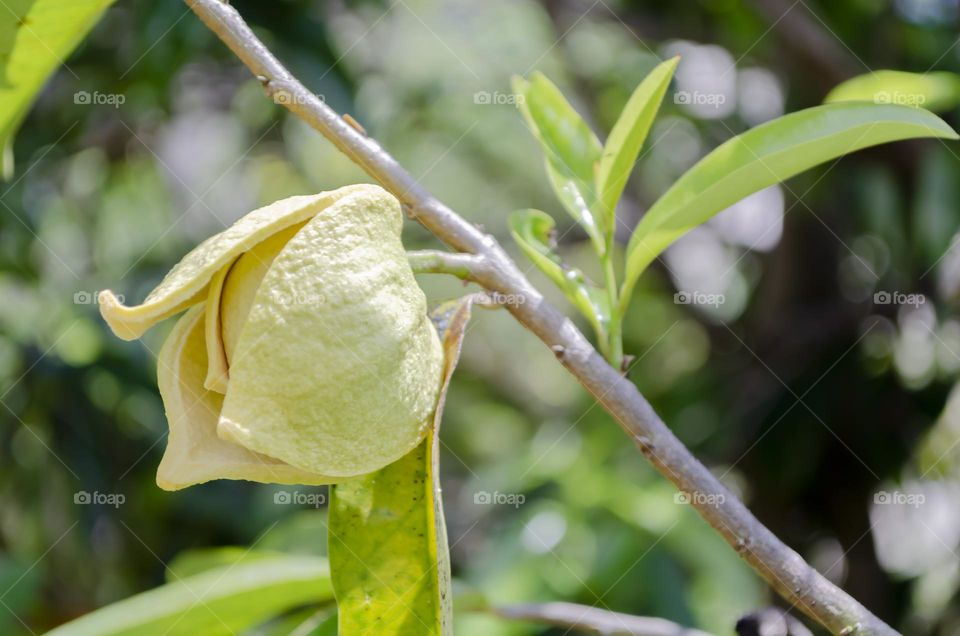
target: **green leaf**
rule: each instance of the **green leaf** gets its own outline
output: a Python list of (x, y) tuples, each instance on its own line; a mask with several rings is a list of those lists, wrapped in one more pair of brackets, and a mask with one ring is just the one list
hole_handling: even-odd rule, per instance
[(890, 104), (919, 107), (935, 112), (941, 112), (949, 110), (960, 104), (960, 76), (950, 72), (915, 73), (890, 70), (880, 70), (855, 77), (840, 84), (832, 89), (825, 99), (825, 104), (846, 101), (869, 101), (880, 104)]
[(282, 557), (284, 553), (273, 551), (254, 550), (241, 546), (224, 546), (222, 547), (195, 549), (182, 551), (171, 561), (167, 564), (166, 573), (166, 581), (173, 582), (197, 575), (207, 571), (241, 563), (245, 564)]
[(446, 541), (440, 541), (432, 516), (435, 504), (429, 468), (431, 439), (426, 439), (412, 452), (385, 468), (360, 478), (341, 483), (332, 489), (328, 542), (342, 634), (376, 633), (385, 635), (418, 634), (441, 636), (443, 629), (445, 609), (442, 586), (443, 576), (438, 576), (439, 550), (446, 550)]
[(816, 165), (866, 147), (897, 140), (920, 137), (957, 138), (957, 134), (938, 117), (924, 110), (900, 106), (845, 102), (816, 107), (796, 112), (766, 123), (729, 140), (712, 151), (677, 180), (671, 188), (656, 201), (639, 223), (628, 245), (626, 274), (621, 293), (621, 309), (625, 308), (634, 285), (642, 272), (668, 245), (688, 231), (750, 194), (787, 179)]
[(554, 220), (546, 213), (535, 209), (516, 210), (509, 218), (509, 225), (513, 238), (527, 257), (564, 292), (567, 297), (590, 322), (600, 337), (604, 334), (610, 313), (606, 296), (601, 289), (589, 283), (580, 271), (565, 264), (553, 247), (555, 224)]
[(597, 174), (596, 181), (600, 200), (599, 211), (604, 217), (604, 224), (610, 233), (614, 230), (616, 207), (642, 147), (657, 113), (679, 60), (679, 55), (659, 64), (635, 89), (614, 126), (604, 147)]
[(532, 131), (544, 149), (547, 173), (556, 194), (566, 209), (587, 233), (601, 255), (606, 249), (605, 237), (608, 231), (602, 218), (598, 218), (595, 212), (596, 203), (595, 172), (602, 155), (602, 146), (596, 136), (555, 85), (541, 73), (534, 73), (529, 81), (516, 76), (513, 81), (514, 92), (518, 95), (518, 105)]
[(0, 10), (0, 103), (0, 149), (4, 153), (0, 158), (0, 170), (7, 179), (12, 173), (12, 144), (15, 133), (28, 111), (34, 99), (52, 72), (59, 67), (94, 25), (113, 0), (6, 0)]
[(325, 559), (298, 555), (280, 557), (218, 568), (159, 587), (105, 607), (54, 629), (46, 636), (192, 636), (198, 634), (209, 636), (232, 635), (299, 605), (332, 600), (332, 590), (328, 564)]
[(450, 378), (458, 359), (472, 300), (469, 298), (440, 306), (431, 316), (438, 328), (444, 348), (444, 373), (439, 400), (425, 440), (412, 452), (381, 470), (334, 486), (330, 502), (328, 543), (338, 608), (340, 634), (355, 634), (447, 636), (452, 634), (452, 598), (448, 547), (440, 493), (438, 458), (439, 445), (438, 430)]

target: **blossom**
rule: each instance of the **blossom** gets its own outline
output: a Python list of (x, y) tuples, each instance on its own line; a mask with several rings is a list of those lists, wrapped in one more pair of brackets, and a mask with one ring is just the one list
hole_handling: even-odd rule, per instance
[(291, 197), (253, 211), (188, 253), (139, 306), (125, 306), (108, 290), (100, 293), (100, 311), (115, 334), (128, 341), (137, 338), (159, 321), (183, 312), (158, 355), (158, 383), (169, 425), (167, 447), (158, 470), (157, 484), (168, 491), (219, 478), (308, 485), (332, 483), (378, 470), (412, 450), (425, 436), (440, 388), (443, 357), (440, 341), (426, 313), (426, 300), (411, 271), (400, 238), (402, 216), (398, 200), (376, 185), (354, 185), (310, 196)]

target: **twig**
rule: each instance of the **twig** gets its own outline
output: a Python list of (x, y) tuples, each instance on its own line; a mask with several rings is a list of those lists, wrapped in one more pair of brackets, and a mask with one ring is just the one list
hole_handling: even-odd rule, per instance
[(605, 610), (599, 608), (563, 602), (552, 602), (543, 604), (532, 604), (492, 607), (489, 611), (495, 615), (508, 619), (535, 622), (611, 636), (712, 636), (706, 632), (686, 627), (665, 619), (653, 617), (642, 617)]
[(452, 275), (465, 281), (476, 281), (485, 263), (483, 258), (475, 255), (458, 253), (454, 253), (432, 250), (423, 250), (421, 251), (407, 251), (407, 257), (412, 269), (416, 273), (438, 273)]
[(767, 636), (773, 634), (781, 636), (813, 636), (811, 632), (798, 620), (780, 608), (768, 607), (757, 611), (741, 618), (736, 624), (736, 631), (739, 636)]
[(573, 323), (553, 306), (533, 287), (493, 237), (482, 232), (427, 192), (398, 162), (369, 137), (352, 127), (306, 88), (265, 48), (234, 8), (221, 0), (185, 0), (192, 10), (220, 38), (257, 77), (274, 100), (314, 127), (410, 209), (412, 216), (454, 250), (479, 256), (485, 263), (476, 280), (488, 290), (524, 300), (506, 306), (521, 323), (558, 354), (557, 358), (616, 420), (658, 470), (689, 497), (691, 504), (783, 598), (835, 633), (892, 635), (897, 633), (810, 566), (763, 525), (670, 431), (636, 387), (605, 361)]

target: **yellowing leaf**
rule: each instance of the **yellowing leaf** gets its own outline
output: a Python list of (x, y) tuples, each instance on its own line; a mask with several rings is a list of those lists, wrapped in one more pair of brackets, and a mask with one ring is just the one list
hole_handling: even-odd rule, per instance
[(396, 462), (372, 474), (342, 483), (332, 489), (328, 542), (338, 608), (341, 634), (355, 634), (447, 636), (453, 633), (449, 554), (440, 493), (438, 460), (440, 423), (447, 388), (458, 359), (465, 328), (470, 315), (471, 298), (442, 305), (432, 315), (443, 338), (445, 359), (443, 385), (428, 437), (415, 450)]

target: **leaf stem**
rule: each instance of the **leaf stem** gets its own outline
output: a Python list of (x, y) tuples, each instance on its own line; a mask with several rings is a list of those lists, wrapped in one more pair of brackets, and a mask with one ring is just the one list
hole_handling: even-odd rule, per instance
[(448, 274), (466, 281), (476, 281), (485, 263), (481, 257), (469, 254), (445, 252), (436, 250), (407, 251), (408, 262), (415, 273), (429, 273)]
[[(613, 241), (610, 240), (604, 253), (600, 256), (603, 272), (607, 297), (606, 319), (607, 327), (605, 338), (606, 342), (604, 349), (605, 357), (614, 369), (621, 370), (623, 362), (622, 325), (622, 312), (619, 306), (616, 276), (613, 264)], [(597, 335), (603, 337), (602, 333)]]

